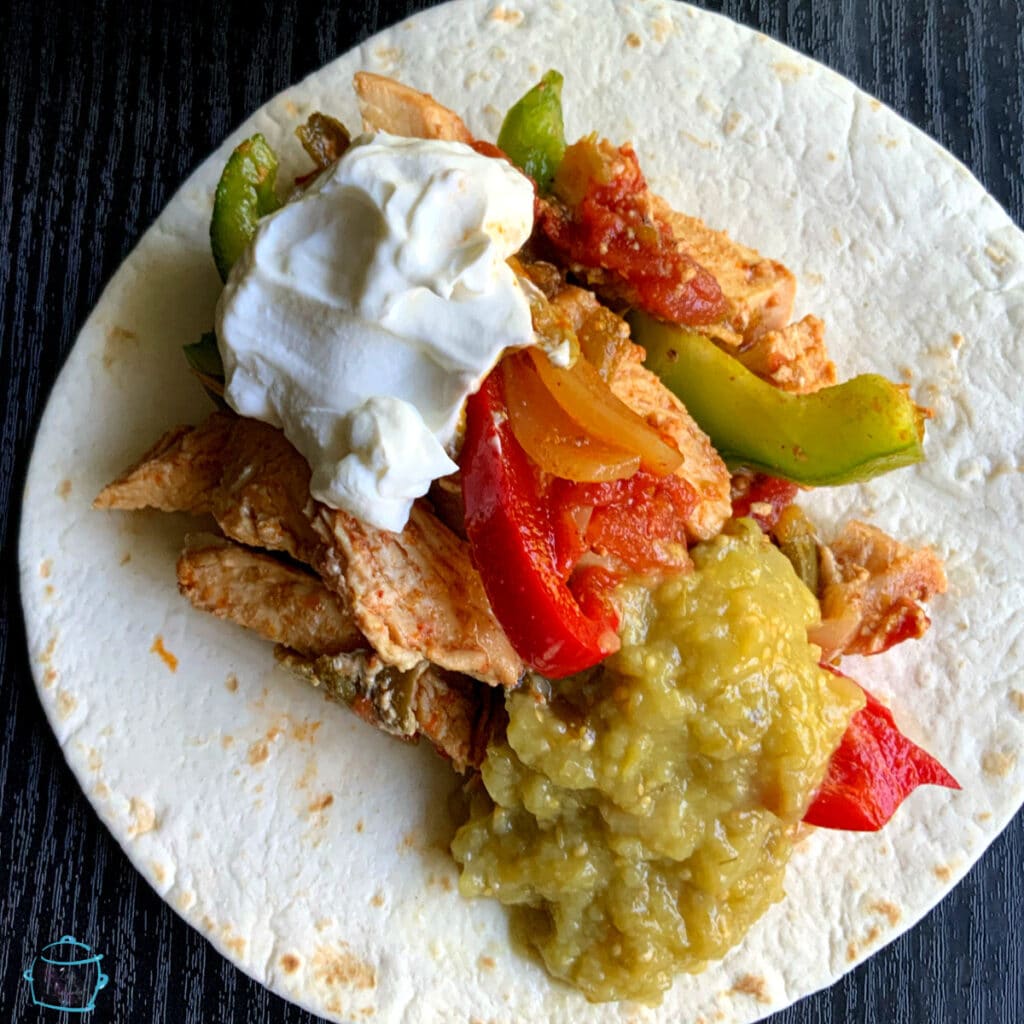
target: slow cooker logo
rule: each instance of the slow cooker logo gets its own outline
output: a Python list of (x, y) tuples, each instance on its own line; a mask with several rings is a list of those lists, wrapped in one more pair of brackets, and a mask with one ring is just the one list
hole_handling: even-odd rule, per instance
[(37, 1006), (74, 1013), (84, 1013), (94, 1010), (96, 994), (108, 984), (109, 978), (100, 968), (101, 954), (95, 953), (87, 944), (79, 942), (71, 936), (63, 936), (59, 940), (44, 947), (24, 972), (23, 977), (29, 983), (32, 1001)]

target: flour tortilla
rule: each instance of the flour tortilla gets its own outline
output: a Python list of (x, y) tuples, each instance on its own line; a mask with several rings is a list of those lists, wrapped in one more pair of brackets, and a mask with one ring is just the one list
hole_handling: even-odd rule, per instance
[[(70, 765), (101, 818), (161, 896), (241, 969), (284, 996), (331, 1020), (753, 1021), (831, 982), (911, 924), (956, 883), (1010, 818), (1024, 797), (1024, 629), (1018, 510), (1024, 506), (1024, 412), (1004, 383), (1024, 379), (1024, 238), (962, 165), (919, 132), (825, 68), (720, 17), (676, 4), (465, 0), (423, 13), (380, 35), (275, 98), (237, 130), (185, 184), (113, 278), (77, 341), (44, 415), (26, 486), (21, 547), (22, 591), (40, 697)], [(213, 188), (231, 147), (259, 129), (283, 157), (282, 181), (307, 168), (292, 128), (317, 108), (358, 124), (350, 78), (360, 68), (394, 75), (459, 110), (477, 135), (494, 139), (504, 110), (551, 65), (565, 71), (568, 136), (596, 130), (618, 141), (633, 139), (651, 181), (671, 202), (791, 266), (801, 282), (797, 312), (823, 315), (842, 376), (872, 369), (911, 382), (918, 400), (933, 407), (926, 465), (861, 486), (813, 495), (814, 513), (825, 526), (864, 516), (907, 541), (935, 543), (947, 562), (951, 592), (931, 605), (934, 627), (925, 640), (844, 668), (892, 704), (903, 729), (941, 758), (964, 785), (961, 793), (932, 789), (917, 792), (880, 836), (814, 833), (798, 847), (787, 876), (788, 899), (768, 912), (739, 949), (698, 977), (680, 977), (660, 1008), (589, 1004), (510, 948), (504, 911), (491, 901), (462, 901), (447, 848), (452, 772), (428, 747), (410, 748), (379, 734), (275, 666), (268, 643), (192, 609), (176, 592), (174, 562), (191, 519), (179, 515), (95, 513), (91, 498), (168, 426), (204, 418), (210, 406), (186, 371), (180, 348), (210, 326), (219, 285), (206, 238)]]

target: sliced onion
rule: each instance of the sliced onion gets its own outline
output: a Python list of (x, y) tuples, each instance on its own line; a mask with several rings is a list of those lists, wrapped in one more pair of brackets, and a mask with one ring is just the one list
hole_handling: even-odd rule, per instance
[(657, 432), (613, 394), (596, 369), (583, 358), (578, 358), (571, 368), (555, 367), (543, 353), (529, 348), (526, 353), (531, 360), (541, 381), (562, 410), (590, 437), (639, 455), (641, 467), (656, 475), (664, 476), (673, 472), (682, 464), (682, 454), (663, 440)]
[[(509, 416), (509, 422), (516, 439), (534, 463), (546, 472), (561, 478), (581, 482), (603, 482), (632, 476), (640, 466), (640, 455), (620, 446), (594, 437), (564, 411), (544, 384), (527, 352), (519, 352), (506, 357), (501, 364), (504, 383), (504, 394)], [(546, 356), (540, 355), (541, 362), (550, 364)]]

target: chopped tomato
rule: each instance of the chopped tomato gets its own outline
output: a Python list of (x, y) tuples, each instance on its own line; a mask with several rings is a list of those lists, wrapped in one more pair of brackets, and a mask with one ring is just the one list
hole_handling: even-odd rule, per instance
[(789, 481), (762, 473), (756, 473), (751, 477), (734, 478), (734, 482), (738, 480), (743, 481), (743, 489), (741, 493), (734, 492), (732, 503), (732, 513), (734, 518), (753, 517), (763, 531), (768, 532), (776, 525), (783, 510), (793, 502), (800, 489), (797, 485)]
[(687, 568), (690, 564), (684, 525), (699, 499), (693, 486), (678, 476), (657, 477), (641, 469), (630, 478), (603, 483), (581, 484), (555, 478), (549, 484), (548, 499), (554, 518), (558, 567), (563, 573), (571, 570), (583, 555), (589, 552), (610, 561), (620, 574), (671, 568)]
[(725, 300), (717, 280), (682, 248), (668, 224), (652, 211), (652, 198), (633, 148), (627, 144), (618, 149), (590, 137), (569, 146), (556, 175), (553, 189), (565, 205), (539, 198), (536, 217), (539, 228), (564, 261), (607, 272), (610, 281), (633, 304), (661, 318), (683, 325), (705, 325), (719, 320), (725, 312)]

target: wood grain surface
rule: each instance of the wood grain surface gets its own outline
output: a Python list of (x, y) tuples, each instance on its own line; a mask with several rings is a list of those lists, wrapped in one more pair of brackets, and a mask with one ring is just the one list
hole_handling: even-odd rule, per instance
[[(0, 1021), (170, 1022), (192, 1024), (238, 1020), (262, 1024), (304, 1024), (315, 1018), (268, 993), (221, 958), (141, 881), (80, 793), (45, 722), (30, 676), (16, 583), (16, 548), (21, 490), (34, 430), (59, 367), (106, 281), (177, 187), (234, 125), (275, 93), (379, 29), (423, 7), (422, 2), (290, 2), (178, 4), (141, 0), (116, 4), (8, 0), (0, 6), (0, 105), (4, 111), (0, 220), (0, 373), (5, 391), (0, 442), (0, 543), (4, 573), (0, 608), (3, 744), (0, 750)], [(841, 72), (931, 134), (965, 163), (1021, 224), (1024, 117), (1024, 11), (1016, 0), (729, 0), (705, 5), (773, 36)], [(1024, 829), (1019, 816), (959, 887), (924, 922), (833, 987), (771, 1018), (772, 1024), (1011, 1024), (1024, 1020), (1024, 920), (1018, 879), (1024, 866)], [(68, 932), (102, 951), (112, 981), (93, 1013), (76, 1017), (32, 1007), (20, 973), (40, 947)]]

